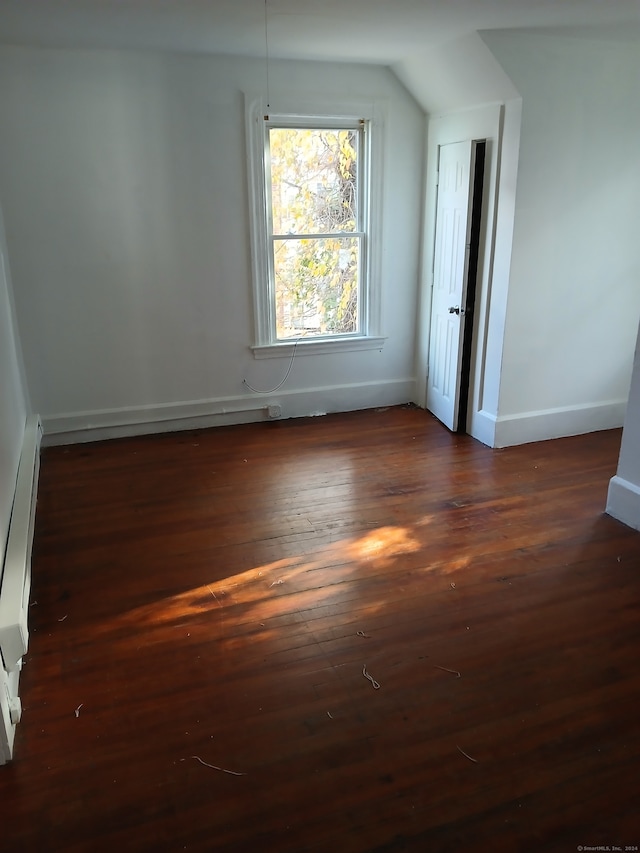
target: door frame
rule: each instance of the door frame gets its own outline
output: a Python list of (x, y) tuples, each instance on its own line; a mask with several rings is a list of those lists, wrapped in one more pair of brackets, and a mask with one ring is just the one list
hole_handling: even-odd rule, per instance
[(424, 211), (415, 369), (416, 381), (415, 403), (426, 409), (427, 375), (429, 356), (431, 309), (431, 291), (435, 229), (437, 169), (438, 149), (440, 145), (472, 139), (486, 139), (482, 225), (480, 230), (475, 313), (470, 364), (467, 427), (468, 433), (488, 446), (494, 446), (498, 407), (502, 353), (510, 269), (522, 105), (521, 99), (517, 98), (505, 104), (493, 104), (428, 119), (425, 157), (426, 167), (424, 178)]

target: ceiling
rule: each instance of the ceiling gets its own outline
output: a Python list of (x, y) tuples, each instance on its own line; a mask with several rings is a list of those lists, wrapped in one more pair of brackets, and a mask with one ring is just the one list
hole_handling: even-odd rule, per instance
[(365, 62), (393, 66), (438, 45), (458, 40), (477, 30), (568, 27), (575, 32), (588, 32), (594, 28), (604, 28), (620, 36), (640, 28), (640, 0), (71, 0), (0, 0), (0, 43), (62, 47), (154, 49), (264, 57), (266, 41), (272, 58)]

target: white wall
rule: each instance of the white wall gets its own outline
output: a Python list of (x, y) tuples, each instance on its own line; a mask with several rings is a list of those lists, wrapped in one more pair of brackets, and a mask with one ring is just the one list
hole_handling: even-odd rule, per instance
[(27, 402), (22, 372), (20, 348), (14, 317), (10, 269), (3, 224), (2, 213), (0, 208), (0, 577), (3, 565), (19, 460), (22, 447), (27, 408)]
[(448, 115), (488, 104), (508, 102), (518, 98), (518, 91), (477, 32), (470, 32), (462, 37), (442, 43), (433, 45), (417, 54), (411, 54), (393, 66), (393, 70), (406, 87), (415, 97), (429, 115)]
[[(31, 395), (47, 432), (77, 437), (77, 430), (128, 424), (128, 432), (153, 429), (164, 419), (202, 417), (201, 423), (224, 422), (223, 410), (233, 421), (265, 416), (261, 412), (237, 411), (262, 407), (274, 399), (254, 398), (241, 383), (245, 377), (256, 387), (273, 387), (287, 370), (282, 359), (255, 361), (249, 349), (253, 341), (248, 202), (242, 90), (254, 91), (264, 85), (264, 63), (245, 59), (98, 51), (59, 51), (1, 48), (0, 53), (0, 106), (4, 120), (0, 184), (16, 286), (16, 301)], [(414, 397), (415, 306), (418, 277), (424, 114), (390, 71), (375, 67), (273, 62), (270, 69), (271, 93), (279, 88), (385, 99), (388, 117), (383, 208), (383, 332), (388, 338), (382, 351), (299, 357), (279, 398), (285, 416), (407, 401)]]
[(617, 472), (610, 482), (608, 495), (607, 508), (608, 513), (631, 527), (640, 530), (640, 331), (639, 331), (635, 354), (630, 393), (624, 424), (622, 443)]
[(504, 31), (482, 35), (522, 95), (522, 120), (514, 232), (495, 444), (501, 446), (622, 425), (630, 382), (633, 350), (640, 313), (640, 256), (636, 242), (640, 209), (640, 111), (637, 93), (640, 88), (640, 54), (637, 43)]

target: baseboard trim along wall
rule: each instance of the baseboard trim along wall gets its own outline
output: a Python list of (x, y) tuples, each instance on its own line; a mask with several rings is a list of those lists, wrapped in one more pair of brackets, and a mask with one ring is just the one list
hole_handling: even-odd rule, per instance
[(494, 447), (499, 448), (604, 430), (622, 427), (627, 404), (627, 399), (592, 405), (583, 405), (530, 412), (514, 415), (498, 415), (496, 419)]
[(610, 481), (606, 509), (606, 513), (636, 530), (640, 530), (640, 486), (616, 475)]
[(468, 423), (468, 431), (471, 436), (489, 447), (494, 447), (496, 428), (496, 416), (484, 410), (471, 413)]
[(248, 393), (242, 396), (144, 406), (67, 413), (42, 416), (44, 446), (76, 443), (172, 431), (197, 429), (270, 420), (310, 416), (402, 404), (412, 402), (415, 396), (415, 379), (406, 379), (315, 388), (307, 390), (278, 391), (274, 394), (257, 395)]
[(21, 705), (18, 693), (22, 659), (28, 649), (28, 630), (29, 598), (31, 583), (31, 558), (33, 541), (38, 483), (41, 436), (41, 425), (38, 417), (34, 415), (28, 418), (25, 427), (17, 477), (0, 586), (0, 765), (12, 758), (16, 726), (21, 717)]

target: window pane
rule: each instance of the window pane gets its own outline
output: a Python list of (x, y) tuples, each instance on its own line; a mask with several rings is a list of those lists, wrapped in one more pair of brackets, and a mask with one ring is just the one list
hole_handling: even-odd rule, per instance
[(331, 237), (331, 238), (274, 240), (274, 260), (277, 340), (301, 337), (356, 333), (359, 329), (358, 306), (359, 264), (361, 237)]
[(273, 234), (328, 233), (357, 230), (356, 221), (358, 130), (346, 129), (271, 128), (269, 132), (271, 167), (271, 189)]

